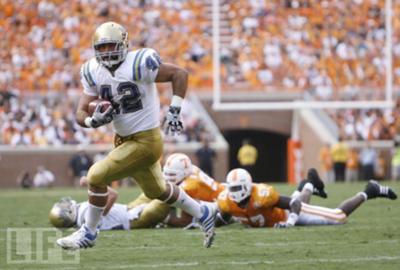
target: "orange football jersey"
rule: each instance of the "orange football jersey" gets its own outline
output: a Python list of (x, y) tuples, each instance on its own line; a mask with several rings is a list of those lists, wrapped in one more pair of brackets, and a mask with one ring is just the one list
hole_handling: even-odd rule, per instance
[(215, 201), (220, 193), (225, 189), (224, 185), (216, 181), (210, 177), (197, 167), (193, 165), (193, 173), (183, 181), (180, 185), (187, 194), (194, 199), (211, 202)]
[(254, 227), (271, 227), (276, 223), (287, 220), (285, 210), (275, 207), (279, 199), (279, 193), (271, 186), (264, 184), (253, 184), (249, 202), (247, 208), (241, 208), (233, 201), (229, 198), (227, 190), (223, 191), (219, 196), (217, 201), (220, 211), (230, 215), (239, 219), (241, 223)]

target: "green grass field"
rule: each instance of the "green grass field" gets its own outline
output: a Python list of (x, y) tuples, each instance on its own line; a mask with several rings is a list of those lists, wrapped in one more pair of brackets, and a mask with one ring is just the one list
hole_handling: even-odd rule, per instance
[[(86, 190), (60, 189), (52, 190), (36, 191), (4, 190), (0, 191), (0, 270), (13, 269), (66, 269), (70, 270), (79, 269), (101, 270), (106, 269), (315, 269), (396, 269), (400, 269), (400, 200), (392, 201), (381, 199), (368, 201), (349, 218), (348, 224), (340, 226), (310, 227), (299, 227), (287, 229), (247, 229), (237, 224), (217, 229), (217, 236), (213, 247), (209, 249), (202, 248), (202, 235), (200, 231), (185, 231), (181, 229), (153, 229), (130, 231), (119, 231), (101, 232), (96, 247), (80, 252), (79, 264), (67, 263), (50, 264), (35, 262), (38, 254), (36, 237), (32, 237), (30, 257), (34, 260), (29, 263), (14, 262), (16, 258), (27, 258), (18, 253), (19, 248), (14, 237), (8, 241), (7, 228), (42, 228), (49, 227), (47, 216), (51, 205), (62, 196), (70, 195), (78, 200), (86, 200)], [(357, 184), (342, 184), (328, 185), (329, 198), (325, 201), (314, 196), (311, 203), (335, 208), (341, 201), (363, 189), (364, 183)], [(138, 188), (119, 189), (120, 195), (119, 202), (125, 203), (131, 201), (139, 192)], [(53, 246), (51, 237), (42, 246), (58, 252), (65, 258), (71, 258), (72, 255)], [(282, 194), (290, 194), (294, 188), (286, 185), (275, 185)], [(387, 183), (393, 186), (400, 194), (400, 183)], [(11, 258), (7, 262), (7, 255)]]

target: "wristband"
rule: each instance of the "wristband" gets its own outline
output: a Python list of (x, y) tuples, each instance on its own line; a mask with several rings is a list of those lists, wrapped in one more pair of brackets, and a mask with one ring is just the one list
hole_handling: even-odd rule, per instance
[(84, 124), (88, 127), (92, 127), (91, 122), (92, 124), (92, 118), (90, 117), (86, 117), (84, 121)]
[(171, 106), (177, 107), (181, 107), (181, 106), (183, 99), (182, 97), (175, 95), (174, 94), (171, 100)]

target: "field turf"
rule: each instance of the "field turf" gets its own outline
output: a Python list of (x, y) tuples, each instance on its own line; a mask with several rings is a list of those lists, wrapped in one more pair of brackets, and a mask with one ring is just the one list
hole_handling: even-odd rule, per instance
[[(31, 250), (30, 254), (18, 254), (20, 248), (15, 237), (7, 237), (7, 228), (49, 228), (47, 217), (51, 205), (61, 197), (69, 195), (78, 200), (86, 200), (86, 190), (62, 189), (24, 191), (20, 190), (0, 190), (0, 270), (17, 269), (60, 269), (67, 270), (82, 269), (99, 270), (112, 269), (269, 269), (366, 269), (400, 269), (400, 200), (394, 201), (379, 199), (368, 201), (351, 215), (347, 224), (340, 226), (310, 227), (299, 227), (287, 229), (247, 229), (237, 224), (217, 229), (217, 236), (213, 247), (209, 249), (202, 248), (202, 233), (198, 230), (185, 231), (181, 229), (151, 229), (131, 231), (117, 231), (101, 232), (95, 248), (80, 251), (79, 264), (67, 263), (50, 264), (34, 262), (37, 257), (36, 237), (32, 237)], [(326, 206), (335, 207), (343, 200), (363, 189), (365, 183), (328, 185), (327, 190), (330, 198), (324, 200), (314, 196), (311, 203)], [(126, 203), (130, 201), (140, 192), (136, 188), (121, 188), (119, 202)], [(283, 194), (290, 194), (294, 187), (280, 184), (275, 186)], [(58, 251), (50, 237), (48, 241), (44, 241), (43, 249), (52, 249)], [(32, 262), (28, 263), (15, 262), (16, 258), (25, 258), (30, 255)], [(385, 182), (392, 186), (400, 194), (400, 183)], [(61, 251), (63, 258), (70, 258), (66, 251)], [(63, 234), (71, 233), (70, 229)]]

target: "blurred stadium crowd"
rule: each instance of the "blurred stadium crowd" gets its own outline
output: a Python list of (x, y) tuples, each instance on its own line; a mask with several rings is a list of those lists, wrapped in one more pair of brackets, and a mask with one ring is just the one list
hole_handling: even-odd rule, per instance
[[(342, 91), (352, 96), (361, 87), (376, 89), (384, 87), (384, 59), (385, 29), (384, 0), (323, 1), (311, 0), (278, 0), (270, 1), (260, 0), (238, 1), (221, 0), (221, 55), (224, 81), (231, 84), (242, 81), (249, 82), (253, 89), (281, 88), (295, 90), (308, 90), (314, 92), (317, 98), (327, 99)], [(19, 0), (1, 0), (0, 11), (0, 30), (3, 37), (0, 44), (2, 64), (0, 68), (0, 86), (22, 90), (62, 90), (79, 87), (79, 70), (81, 63), (93, 55), (91, 44), (91, 36), (95, 27), (105, 20), (115, 20), (126, 26), (130, 35), (131, 47), (154, 47), (166, 61), (171, 61), (190, 70), (192, 88), (206, 88), (211, 86), (211, 1), (159, 0), (136, 0), (114, 1), (84, 0), (34, 0), (27, 2)], [(400, 60), (400, 43), (394, 34), (394, 71), (396, 85), (400, 83)], [(394, 4), (394, 33), (400, 30), (400, 5)]]
[[(89, 129), (83, 128), (76, 123), (75, 118), (75, 109), (77, 101), (77, 96), (69, 96), (56, 94), (43, 96), (36, 96), (26, 95), (19, 97), (14, 96), (9, 92), (7, 96), (3, 93), (0, 97), (0, 144), (15, 145), (37, 145), (41, 146), (50, 145), (75, 144), (100, 144), (113, 142), (113, 133), (111, 125), (102, 126), (96, 129)], [(180, 142), (201, 141), (202, 137), (212, 138), (212, 136), (205, 126), (199, 115), (195, 110), (191, 110), (192, 106), (189, 99), (186, 99), (183, 104), (182, 115), (185, 126), (185, 130), (178, 136), (168, 135), (164, 134), (164, 140), (168, 142)], [(168, 105), (167, 100), (161, 99), (160, 122), (168, 110)]]
[[(130, 35), (130, 47), (152, 47), (159, 51), (164, 61), (170, 61), (190, 70), (190, 89), (210, 89), (212, 84), (211, 1), (159, 0), (135, 0), (113, 1), (85, 0), (34, 0), (27, 2), (20, 0), (0, 0), (0, 57), (2, 61), (0, 68), (0, 90), (19, 93), (20, 99), (0, 109), (6, 113), (1, 116), (2, 144), (27, 144), (98, 143), (111, 141), (110, 132), (103, 133), (103, 129), (87, 131), (77, 127), (72, 116), (73, 102), (45, 99), (41, 103), (24, 96), (27, 92), (44, 93), (49, 91), (70, 94), (80, 90), (79, 68), (81, 64), (93, 55), (91, 44), (91, 36), (95, 27), (105, 20), (115, 20), (126, 26)], [(384, 0), (321, 1), (315, 0), (260, 0), (238, 1), (221, 0), (221, 52), (222, 74), (225, 87), (262, 90), (287, 90), (308, 92), (316, 99), (352, 99), (356, 98), (379, 99), (383, 93), (385, 66), (384, 59), (385, 29)], [(387, 112), (372, 110), (363, 112), (348, 110), (333, 115), (345, 139), (390, 139), (399, 128), (398, 108), (394, 111)], [(196, 116), (188, 115), (186, 126), (188, 134), (178, 140), (189, 141), (198, 139), (205, 128)], [(394, 85), (400, 85), (400, 44), (398, 35), (393, 35)], [(394, 33), (400, 31), (400, 5), (394, 4), (393, 21)]]
[(400, 100), (397, 100), (396, 105), (394, 109), (381, 110), (379, 109), (357, 110), (354, 109), (350, 110), (343, 110), (332, 112), (330, 112), (331, 117), (334, 119), (339, 129), (339, 136), (345, 140), (392, 140), (396, 138), (396, 135), (400, 134)]
[[(294, 90), (306, 90), (312, 93), (317, 99), (344, 98), (350, 98), (359, 93), (360, 88), (367, 88), (372, 90), (383, 89), (385, 69), (384, 53), (385, 43), (385, 27), (384, 0), (355, 0), (351, 1), (331, 0), (327, 1), (311, 0), (286, 0), (284, 1), (227, 1), (228, 19), (232, 25), (233, 39), (227, 49), (227, 54), (232, 56), (229, 62), (234, 66), (238, 66), (241, 74), (245, 80), (250, 82), (254, 88), (268, 86)], [(400, 26), (399, 14), (400, 6), (394, 4), (393, 21), (394, 32), (398, 31)], [(399, 84), (400, 61), (394, 61), (395, 83)], [(400, 54), (400, 47), (395, 34), (394, 39), (394, 58)], [(238, 79), (231, 75), (227, 80), (234, 82)]]

